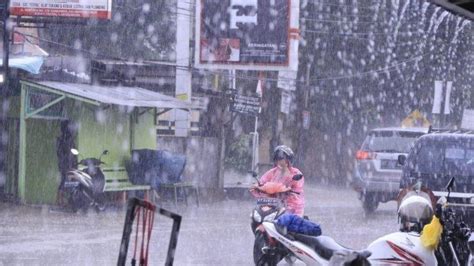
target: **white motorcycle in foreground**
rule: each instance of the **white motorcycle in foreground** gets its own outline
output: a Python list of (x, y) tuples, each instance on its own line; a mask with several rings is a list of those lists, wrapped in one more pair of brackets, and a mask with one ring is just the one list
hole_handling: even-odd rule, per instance
[[(291, 232), (287, 232), (286, 228), (278, 226), (276, 222), (263, 221), (263, 225), (268, 235), (283, 245), (296, 257), (307, 265), (449, 265), (473, 265), (474, 239), (469, 228), (457, 217), (450, 207), (449, 198), (440, 198), (436, 204), (436, 211), (432, 210), (434, 196), (430, 190), (404, 191), (403, 196), (399, 209), (399, 214), (401, 222), (400, 232), (392, 233), (379, 238), (370, 244), (366, 250), (358, 251), (343, 247), (327, 236), (321, 236), (315, 237)], [(449, 192), (454, 182), (452, 178), (448, 185)]]

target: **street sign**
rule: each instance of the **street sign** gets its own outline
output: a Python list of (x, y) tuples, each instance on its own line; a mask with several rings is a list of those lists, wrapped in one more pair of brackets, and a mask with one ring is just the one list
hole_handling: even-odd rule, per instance
[(260, 97), (252, 96), (247, 96), (235, 94), (231, 96), (231, 103), (230, 110), (234, 112), (251, 115), (255, 115), (255, 116), (259, 114), (261, 109), (260, 105), (260, 101), (261, 101)]
[(292, 101), (292, 96), (291, 92), (284, 90), (282, 90), (281, 93), (281, 105), (280, 109), (282, 113), (284, 113), (288, 115), (290, 112), (290, 108)]

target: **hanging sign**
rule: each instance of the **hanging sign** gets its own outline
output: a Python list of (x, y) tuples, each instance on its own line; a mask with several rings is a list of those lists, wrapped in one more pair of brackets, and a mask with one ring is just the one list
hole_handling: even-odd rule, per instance
[(257, 115), (259, 114), (261, 109), (260, 104), (261, 100), (260, 97), (246, 96), (236, 94), (231, 96), (231, 101), (230, 110), (234, 112), (251, 115)]

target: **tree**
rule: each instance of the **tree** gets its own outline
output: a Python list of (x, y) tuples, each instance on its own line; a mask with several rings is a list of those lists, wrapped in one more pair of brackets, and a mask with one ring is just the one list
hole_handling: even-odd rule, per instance
[[(50, 40), (50, 51), (57, 52), (63, 54), (90, 53), (93, 57), (104, 58), (117, 58), (135, 61), (172, 59), (175, 40), (175, 29), (176, 5), (174, 1), (156, 0), (131, 0), (129, 1), (116, 1), (113, 6), (112, 17), (111, 21), (90, 20), (83, 24), (52, 24), (43, 30), (46, 39)], [(74, 48), (63, 49), (55, 43), (64, 44)]]

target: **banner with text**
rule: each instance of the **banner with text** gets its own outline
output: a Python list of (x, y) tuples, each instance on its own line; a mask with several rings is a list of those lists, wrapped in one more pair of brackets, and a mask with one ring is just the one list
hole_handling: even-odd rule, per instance
[(112, 14), (112, 0), (64, 0), (60, 1), (54, 0), (11, 0), (10, 7), (10, 12), (12, 16), (55, 17), (85, 18), (106, 19), (110, 19)]

